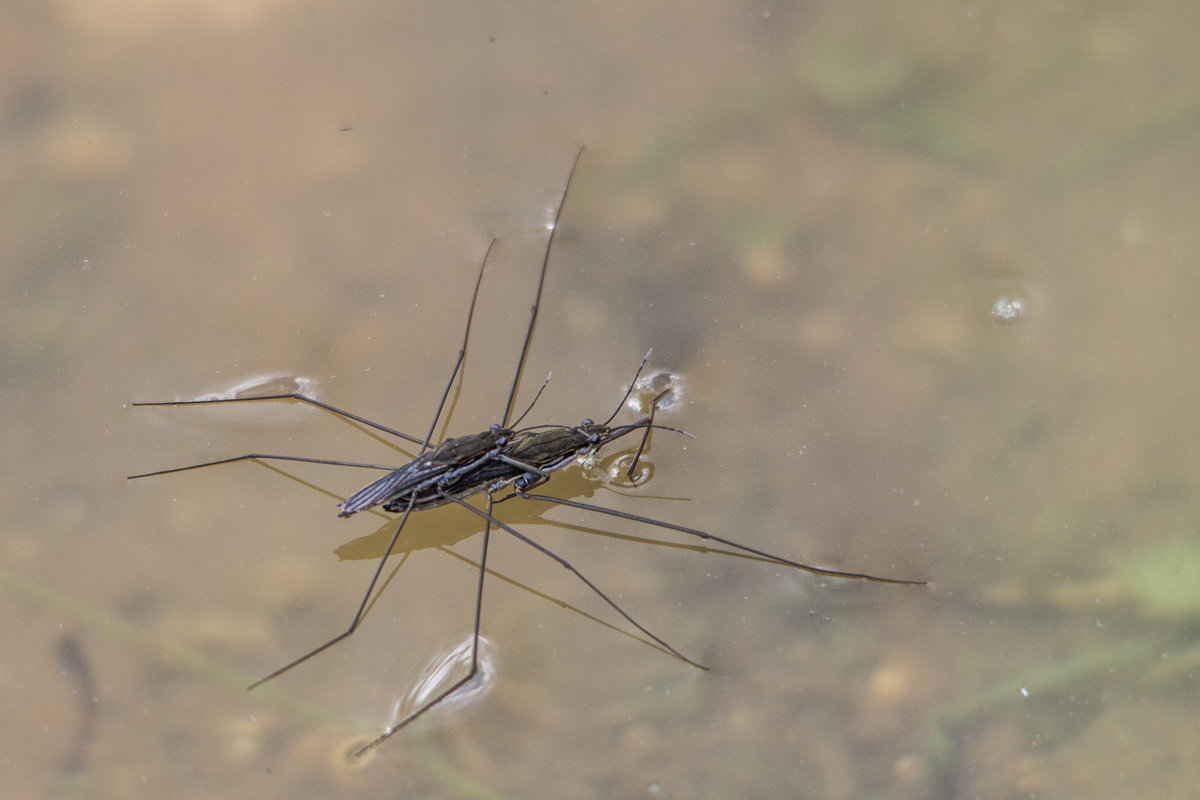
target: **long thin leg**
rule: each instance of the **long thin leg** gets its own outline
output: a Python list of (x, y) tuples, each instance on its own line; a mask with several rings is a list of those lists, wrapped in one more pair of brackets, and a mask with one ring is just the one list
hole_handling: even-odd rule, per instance
[(523, 498), (547, 502), (599, 513), (680, 532), (718, 543), (787, 566), (814, 574), (838, 578), (854, 579), (893, 584), (918, 585), (927, 585), (927, 581), (883, 577), (862, 573), (849, 572), (816, 567), (771, 554), (761, 550), (703, 531), (634, 514), (576, 501), (524, 492), (514, 485), (514, 493)]
[(422, 452), (429, 446), (453, 384), (463, 362), (468, 343), (476, 303), (488, 257), (496, 242), (494, 237), (489, 244), (481, 263), (469, 308), (462, 344), (459, 350), (451, 376), (443, 392), (428, 432), (422, 444)]
[(385, 470), (391, 470), (395, 467), (389, 466), (318, 458), (252, 453), (245, 455), (185, 466), (172, 468), (128, 476), (128, 480), (136, 479), (179, 472), (247, 460), (274, 460), (312, 463), (339, 466)]
[[(477, 299), (488, 257), (495, 243), (493, 239), (484, 255), (473, 292), (463, 339), (451, 376), (445, 387), (429, 430), (423, 441), (415, 438), (304, 396), (293, 397), (340, 414), (346, 417), (421, 445), (422, 452), (428, 448), (452, 386), (464, 360)], [(291, 669), (353, 634), (360, 622), (385, 564), (413, 508), (416, 498), (414, 493), (385, 553), (381, 559), (350, 627), (343, 633), (252, 684), (247, 689), (253, 689)], [(503, 418), (507, 422), (534, 326), (548, 262), (550, 246), (553, 240), (552, 229), (543, 263), (535, 303), (523, 346), (522, 353)], [(471, 675), (476, 672), (478, 635), (478, 618), (476, 619), (476, 635), (473, 643)], [(440, 695), (411, 717), (412, 719), (453, 692), (461, 683)], [(555, 221), (556, 226), (562, 210), (562, 203), (566, 196), (565, 187)], [(228, 401), (212, 401), (185, 401), (181, 403), (163, 403), (167, 405)], [(480, 577), (480, 599), (485, 573), (481, 566)], [(582, 151), (582, 146), (572, 166), (571, 175)], [(487, 534), (485, 530), (485, 556)], [(570, 183), (570, 173), (567, 182), (568, 188)], [(489, 499), (489, 512), (492, 505)], [(408, 721), (403, 721), (399, 727)]]
[(649, 438), (652, 430), (655, 426), (653, 421), (657, 406), (658, 401), (672, 390), (668, 389), (655, 396), (652, 401), (645, 431), (637, 449), (634, 457), (627, 472), (627, 476), (631, 483), (637, 483), (634, 479), (634, 472), (649, 442)]
[(351, 624), (347, 630), (258, 680), (248, 686), (247, 691), (252, 690), (288, 671), (352, 635), (356, 630), (363, 617), (372, 593), (407, 521), (413, 509), (417, 494), (413, 494), (385, 551), (379, 562)]
[(702, 670), (709, 670), (706, 666), (682, 654), (633, 618), (577, 569), (566, 560), (552, 551), (487, 513), (457, 498), (450, 497), (452, 501), (486, 519), (491, 523), (552, 559), (571, 572), (599, 597), (631, 624), (676, 658)]
[[(614, 411), (603, 423), (606, 426), (610, 424), (620, 411), (632, 393), (642, 372), (652, 352), (652, 349), (647, 351), (635, 373), (634, 377)], [(653, 404), (670, 390), (666, 390), (655, 397), (652, 403), (651, 418), (653, 411)]]
[(552, 246), (559, 224), (574, 172), (585, 148), (581, 146), (570, 169), (549, 235), (544, 255), (530, 318), (518, 363), (500, 426), (506, 428), (511, 417), (515, 397), (520, 381), (536, 322), (547, 271)]
[[(631, 618), (572, 566), (564, 560), (495, 519), (492, 514), (493, 502), (489, 495), (486, 513), (456, 498), (446, 494), (448, 499), (482, 516), (485, 521), (484, 542), (480, 562), (470, 668), (467, 674), (353, 754), (355, 760), (363, 753), (377, 746), (398, 731), (456, 692), (476, 675), (478, 670), (478, 647), (483, 588), (486, 575), (486, 560), (491, 527), (493, 523), (554, 558), (567, 567), (641, 631), (688, 663), (695, 663), (679, 654)], [(571, 167), (548, 239), (529, 321), (500, 427), (507, 427), (512, 414), (513, 406), (537, 318), (552, 245), (573, 174), (584, 149), (582, 145)], [(422, 450), (427, 447), (451, 386), (464, 356), (467, 341), (465, 337), (453, 372)], [(468, 318), (467, 332), (468, 336), (479, 285), (478, 279)]]
[(253, 397), (225, 398), (147, 402), (133, 402), (132, 406), (163, 406), (206, 405), (287, 400), (303, 402), (366, 426), (419, 445), (425, 443), (423, 440), (389, 427), (299, 393), (291, 393)]
[[(487, 512), (480, 512), (485, 517), (485, 527), (479, 567), (473, 627), (470, 666), (466, 675), (456, 681), (420, 707), (410, 713), (397, 723), (389, 727), (380, 735), (354, 752), (351, 757), (356, 760), (367, 751), (371, 750), (458, 691), (473, 679), (478, 671), (478, 649), (481, 624), (482, 601), (485, 578), (487, 570), (486, 565), (492, 520), (492, 504), (489, 498)], [(473, 506), (466, 506), (475, 510)]]
[[(133, 402), (131, 406), (162, 406), (207, 405), (288, 400), (292, 400), (305, 403), (366, 426), (427, 448), (447, 398), (464, 358), (477, 299), (487, 259), (496, 241), (492, 239), (484, 255), (473, 292), (462, 344), (449, 380), (443, 392), (434, 418), (426, 437), (419, 438), (300, 393), (292, 393), (247, 397), (145, 402)], [(219, 461), (206, 464), (132, 477), (141, 477), (226, 462)], [(313, 459), (313, 463), (324, 463), (348, 466), (359, 466), (352, 463), (343, 463)], [(225, 461), (234, 461), (256, 456), (243, 456)], [(306, 460), (287, 457), (272, 457), (287, 460)]]

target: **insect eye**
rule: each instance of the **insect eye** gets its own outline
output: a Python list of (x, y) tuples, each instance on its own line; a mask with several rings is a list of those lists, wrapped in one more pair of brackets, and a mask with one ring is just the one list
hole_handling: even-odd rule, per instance
[(581, 421), (581, 426), (589, 426), (594, 424), (594, 419), (586, 418)]
[(494, 423), (489, 426), (489, 430), (493, 433), (497, 432), (500, 428), (499, 424), (495, 423)]

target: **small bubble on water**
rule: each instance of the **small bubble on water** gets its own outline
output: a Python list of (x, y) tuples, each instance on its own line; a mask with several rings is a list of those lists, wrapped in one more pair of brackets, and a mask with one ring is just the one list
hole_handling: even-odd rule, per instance
[(1011, 324), (1018, 320), (1025, 312), (1025, 300), (1018, 296), (1006, 295), (995, 300), (991, 308), (991, 314), (996, 323), (1003, 325)]

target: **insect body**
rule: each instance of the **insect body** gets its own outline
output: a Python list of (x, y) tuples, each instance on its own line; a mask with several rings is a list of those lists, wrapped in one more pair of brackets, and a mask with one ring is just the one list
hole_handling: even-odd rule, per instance
[[(518, 487), (523, 491), (549, 481), (550, 474), (596, 451), (602, 446), (635, 430), (651, 427), (646, 420), (615, 428), (585, 420), (580, 426), (552, 426), (515, 431), (495, 457), (481, 461), (468, 470), (463, 471), (456, 482), (437, 487), (461, 498), (485, 491), (491, 496), (508, 486)], [(511, 498), (511, 494), (503, 497), (492, 497), (495, 503)]]
[[(634, 386), (649, 357), (647, 353), (621, 403), (611, 417), (602, 424), (586, 419), (578, 426), (537, 426), (517, 431), (494, 425), (484, 432), (447, 439), (439, 445), (353, 494), (341, 503), (341, 518), (378, 505), (393, 513), (406, 511), (411, 501), (414, 510), (436, 507), (486, 491), (490, 495), (504, 486), (519, 481), (523, 489), (538, 485), (549, 479), (549, 473), (571, 463), (576, 455), (582, 455), (637, 429), (661, 428), (681, 432), (676, 429), (653, 425), (653, 413), (637, 422), (612, 428), (610, 424)], [(628, 472), (632, 475), (637, 463), (636, 457)]]
[(450, 487), (485, 463), (495, 461), (502, 449), (509, 444), (513, 431), (494, 425), (488, 431), (448, 439), (407, 464), (398, 468), (355, 493), (342, 502), (339, 517), (346, 517), (381, 504), (386, 512), (403, 512), (411, 504), (414, 509), (430, 508), (449, 503)]

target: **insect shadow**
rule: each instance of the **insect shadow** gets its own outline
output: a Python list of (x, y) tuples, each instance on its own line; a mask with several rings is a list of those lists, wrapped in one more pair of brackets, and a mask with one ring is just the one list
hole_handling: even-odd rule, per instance
[[(702, 543), (692, 543), (620, 533), (604, 528), (544, 519), (547, 508), (531, 504), (521, 504), (515, 509), (510, 508), (506, 514), (508, 524), (515, 526), (533, 523), (552, 525), (558, 530), (589, 535), (615, 541), (653, 546), (667, 550), (703, 554), (711, 553), (741, 559), (771, 563), (770, 559), (732, 550), (710, 547)], [(452, 533), (439, 526), (436, 530), (418, 529), (405, 536), (389, 554), (397, 562), (381, 582), (366, 610), (367, 615), (412, 553), (423, 550), (438, 550), (476, 571), (479, 567), (478, 562), (452, 549), (452, 545), (477, 534), (477, 530), (456, 530)], [(661, 652), (667, 652), (651, 640), (599, 617), (561, 598), (548, 594), (488, 566), (488, 577), (503, 583)], [(372, 509), (385, 522), (375, 531), (344, 542), (332, 551), (340, 561), (373, 561), (381, 558), (389, 543), (395, 518)], [(576, 497), (593, 495), (597, 490), (611, 490), (611, 484), (583, 468), (567, 471), (556, 484), (563, 493)], [(262, 466), (312, 491), (329, 496), (340, 502), (343, 497), (280, 466), (262, 462)], [(615, 462), (612, 467), (597, 465), (597, 471), (611, 473), (617, 471)], [(614, 461), (626, 456), (615, 455), (605, 461)], [(686, 499), (657, 497), (661, 500)]]
[[(478, 674), (482, 602), (491, 530), (500, 529), (564, 567), (627, 622), (668, 654), (703, 671), (708, 667), (683, 654), (639, 622), (571, 563), (494, 515), (495, 505), (515, 498), (572, 507), (681, 533), (766, 561), (823, 576), (897, 584), (924, 585), (925, 581), (900, 579), (822, 568), (778, 556), (715, 534), (590, 503), (531, 492), (580, 457), (594, 458), (600, 447), (638, 430), (643, 435), (627, 472), (631, 481), (652, 429), (679, 430), (656, 424), (653, 417), (664, 392), (653, 399), (647, 416), (622, 426), (611, 424), (633, 390), (649, 356), (648, 352), (616, 410), (601, 424), (587, 418), (578, 425), (546, 425), (518, 428), (546, 386), (544, 382), (523, 414), (513, 420), (513, 410), (537, 320), (552, 248), (575, 172), (584, 150), (581, 146), (568, 173), (548, 235), (528, 323), (500, 421), (478, 433), (446, 438), (436, 445), (431, 442), (465, 357), (484, 272), (495, 240), (490, 243), (480, 265), (470, 303), (462, 343), (425, 437), (416, 437), (297, 392), (250, 397), (230, 397), (132, 403), (136, 406), (182, 406), (289, 400), (309, 404), (368, 429), (393, 436), (419, 446), (417, 457), (399, 467), (302, 456), (254, 453), (128, 476), (137, 479), (244, 461), (295, 462), (383, 470), (387, 473), (341, 502), (340, 518), (376, 508), (401, 515), (347, 629), (252, 683), (249, 690), (271, 681), (354, 634), (371, 606), (387, 562), (413, 512), (455, 503), (483, 520), (482, 542), (478, 562), (469, 668), (465, 674), (432, 696), (352, 754), (355, 760), (462, 689)], [(478, 508), (466, 499), (483, 493), (486, 508)]]

